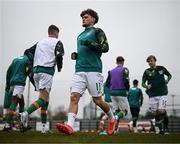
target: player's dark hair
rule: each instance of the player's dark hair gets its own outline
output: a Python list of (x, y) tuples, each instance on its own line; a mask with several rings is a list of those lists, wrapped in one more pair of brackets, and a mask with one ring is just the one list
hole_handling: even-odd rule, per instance
[(54, 25), (50, 25), (48, 28), (48, 34), (51, 34), (55, 32), (55, 31), (59, 32), (59, 28), (58, 27)]
[(136, 85), (137, 87), (138, 83), (138, 80), (134, 79), (136, 80), (133, 80), (133, 85)]
[(82, 17), (86, 14), (88, 14), (92, 16), (94, 19), (95, 17), (95, 21), (94, 24), (96, 24), (98, 22), (99, 18), (97, 12), (91, 9), (85, 9), (87, 10), (83, 10), (80, 15)]
[(125, 61), (125, 60), (122, 56), (118, 56), (116, 59), (116, 63), (121, 63)]
[(156, 57), (153, 55), (151, 55), (147, 57), (146, 62), (149, 62), (151, 60), (149, 59), (154, 59), (156, 62)]

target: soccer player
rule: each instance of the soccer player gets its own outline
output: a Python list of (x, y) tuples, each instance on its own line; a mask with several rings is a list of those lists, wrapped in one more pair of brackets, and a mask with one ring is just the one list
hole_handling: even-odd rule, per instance
[(114, 132), (114, 126), (116, 121), (112, 112), (109, 105), (105, 102), (103, 100), (101, 96), (102, 96), (101, 88), (103, 84), (102, 67), (101, 55), (104, 53), (108, 52), (109, 48), (106, 36), (102, 29), (93, 27), (98, 21), (99, 18), (97, 12), (91, 9), (87, 9), (87, 10), (82, 11), (80, 15), (82, 18), (82, 26), (86, 29), (78, 36), (77, 41), (77, 54), (76, 52), (72, 53), (72, 58), (76, 60), (75, 73), (73, 77), (70, 89), (71, 93), (70, 100), (68, 115), (68, 120), (67, 124), (65, 124), (57, 123), (56, 128), (60, 131), (69, 135), (74, 133), (74, 128), (73, 128), (76, 117), (78, 110), (78, 103), (81, 97), (87, 88), (95, 103), (95, 104), (99, 106), (108, 116), (110, 121), (109, 126), (109, 130), (108, 132), (111, 136)]
[(124, 119), (128, 112), (128, 107), (129, 107), (127, 98), (128, 92), (130, 86), (129, 85), (129, 72), (128, 68), (124, 67), (124, 61), (125, 61), (123, 57), (121, 56), (119, 56), (116, 58), (116, 62), (117, 66), (113, 69), (108, 72), (108, 77), (106, 81), (107, 81), (108, 86), (110, 89), (111, 98), (113, 106), (113, 108), (115, 111), (116, 119), (121, 120), (119, 119)]
[[(139, 115), (141, 105), (142, 107), (143, 101), (143, 94), (141, 89), (139, 88), (138, 87), (138, 80), (134, 79), (136, 80), (133, 80), (133, 86), (134, 87), (130, 88), (128, 95), (128, 100), (129, 104), (132, 117), (132, 122), (133, 122), (132, 124), (134, 133), (135, 133), (139, 132), (137, 131), (137, 127), (136, 126)], [(131, 123), (130, 126), (131, 128)]]
[(25, 112), (21, 113), (20, 114), (21, 121), (25, 128), (27, 126), (28, 120), (28, 116), (33, 112), (40, 108), (41, 108), (41, 115), (42, 129), (41, 133), (46, 133), (47, 131), (47, 124), (46, 126), (47, 120), (47, 112), (49, 101), (49, 96), (51, 89), (53, 78), (53, 76), (55, 72), (55, 67), (57, 63), (57, 67), (59, 73), (60, 72), (62, 67), (63, 58), (64, 52), (64, 50), (62, 42), (58, 39), (59, 33), (59, 29), (58, 27), (54, 25), (50, 25), (48, 29), (48, 37), (45, 38), (38, 42), (36, 48), (34, 58), (33, 70), (34, 74), (34, 78), (36, 89), (39, 93), (39, 99), (32, 103)]
[[(12, 124), (13, 118), (16, 114), (16, 108), (19, 103), (19, 112), (23, 112), (24, 110), (24, 98), (23, 94), (26, 82), (26, 79), (28, 75), (33, 85), (34, 83), (34, 81), (32, 79), (32, 71), (33, 57), (29, 52), (25, 52), (24, 55), (14, 59), (8, 69), (6, 75), (6, 84), (4, 102), (4, 109), (6, 109), (5, 116), (5, 120), (6, 122), (3, 131), (11, 131), (12, 129)], [(34, 46), (29, 49), (31, 49), (35, 47), (35, 44)]]
[[(167, 85), (170, 80), (172, 77), (168, 70), (163, 66), (160, 66), (156, 65), (156, 57), (153, 55), (151, 55), (147, 57), (147, 60), (146, 60), (149, 65), (149, 68), (145, 70), (142, 79), (142, 85), (145, 89), (146, 87), (146, 92), (149, 97), (150, 110), (152, 111), (155, 117), (156, 123), (156, 134), (160, 129), (160, 134), (167, 134), (169, 133), (168, 126), (168, 116), (166, 110), (167, 96), (168, 92)], [(158, 131), (157, 127), (159, 127), (159, 129)], [(166, 79), (165, 77), (166, 75)]]

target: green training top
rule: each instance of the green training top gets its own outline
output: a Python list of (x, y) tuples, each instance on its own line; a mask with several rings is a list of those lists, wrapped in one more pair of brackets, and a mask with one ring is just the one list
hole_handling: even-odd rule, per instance
[(104, 101), (109, 103), (112, 102), (111, 97), (110, 91), (107, 85), (106, 84), (105, 82), (103, 85), (104, 97)]
[(142, 90), (140, 88), (136, 87), (132, 87), (132, 89), (131, 87), (128, 94), (128, 98), (129, 106), (132, 108), (137, 108), (141, 107), (143, 101), (143, 97)]
[[(146, 93), (147, 93), (149, 97), (161, 96), (169, 94), (168, 93), (167, 85), (166, 83), (164, 75), (165, 76), (166, 74), (168, 82), (172, 77), (171, 75), (165, 67), (161, 66), (156, 66), (156, 68), (150, 68), (146, 69), (143, 75), (142, 80), (142, 85), (145, 89), (146, 87)], [(148, 85), (150, 84), (152, 85), (151, 90), (150, 88), (148, 91), (147, 86)], [(147, 81), (147, 84), (146, 83)]]
[(29, 61), (27, 56), (24, 55), (14, 59), (9, 67), (7, 71), (6, 78), (6, 87), (12, 86), (16, 85), (25, 86), (25, 82), (26, 82), (27, 75), (26, 70), (27, 72), (27, 66)]
[(102, 72), (102, 64), (101, 57), (102, 53), (108, 52), (109, 48), (107, 40), (105, 34), (101, 29), (93, 27), (87, 27), (89, 28), (85, 28), (85, 30), (78, 36), (77, 41), (77, 56), (75, 68), (75, 72)]

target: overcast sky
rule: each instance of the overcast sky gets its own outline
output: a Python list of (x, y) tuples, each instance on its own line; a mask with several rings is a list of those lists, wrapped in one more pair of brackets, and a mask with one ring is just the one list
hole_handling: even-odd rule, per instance
[[(61, 73), (55, 73), (52, 91), (50, 97), (50, 103), (52, 110), (63, 104), (67, 109), (69, 101), (69, 84), (74, 72), (74, 66), (75, 62), (70, 59), (71, 52), (76, 51), (76, 41), (77, 37), (84, 29), (81, 25), (81, 17), (79, 16), (82, 10), (89, 8), (91, 8), (97, 11), (99, 15), (99, 22), (95, 26), (103, 29), (106, 34), (110, 47), (110, 51), (102, 56), (103, 66), (103, 74), (106, 78), (108, 69), (109, 70), (116, 66), (115, 61), (116, 57), (122, 55), (125, 59), (125, 66), (129, 68), (131, 83), (134, 78), (138, 79), (141, 84), (141, 78), (144, 71), (148, 66), (146, 62), (147, 55), (154, 54), (157, 58), (157, 64), (165, 66), (171, 73), (173, 77), (172, 81), (169, 84), (169, 94), (180, 95), (180, 91), (179, 87), (180, 83), (180, 65), (179, 61), (180, 55), (180, 0), (118, 0), (91, 0), (89, 1), (85, 0), (81, 1), (75, 0), (22, 0), (0, 0), (0, 95), (1, 93), (0, 104), (3, 103), (6, 70), (13, 59), (14, 58), (22, 55), (24, 50), (43, 38), (47, 36), (47, 29), (50, 24), (56, 24), (60, 29), (60, 39), (63, 43), (65, 48), (64, 65)], [(87, 93), (86, 97), (88, 98), (83, 97), (80, 102), (80, 116), (82, 113), (82, 107), (89, 102), (90, 98)], [(35, 93), (33, 88), (31, 87), (30, 103), (37, 99), (37, 93)], [(143, 106), (143, 110), (146, 110), (148, 105), (148, 99), (145, 95), (145, 102)], [(175, 98), (175, 102), (180, 104), (180, 99), (177, 95)], [(170, 96), (168, 104), (172, 103), (171, 97)], [(25, 99), (27, 96), (27, 87), (25, 93)]]

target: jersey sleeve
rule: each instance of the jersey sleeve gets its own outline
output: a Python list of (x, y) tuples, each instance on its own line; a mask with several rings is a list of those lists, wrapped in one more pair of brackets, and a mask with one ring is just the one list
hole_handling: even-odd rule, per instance
[(167, 80), (169, 81), (172, 77), (172, 76), (168, 70), (164, 67), (163, 68), (164, 74), (168, 77)]
[(29, 61), (33, 63), (35, 52), (37, 44), (38, 43), (35, 44), (31, 47), (29, 48), (24, 51), (24, 55), (26, 55), (28, 57)]
[(34, 78), (33, 77), (34, 75), (33, 70), (33, 66), (31, 62), (30, 62), (26, 64), (25, 68), (25, 72), (27, 76), (28, 76), (30, 81), (36, 90), (35, 85)]
[(110, 71), (108, 71), (108, 74), (105, 84), (109, 89), (110, 87)]
[(147, 88), (146, 82), (147, 80), (147, 75), (146, 71), (148, 70), (145, 70), (144, 74), (143, 72), (142, 81), (142, 87)]
[(10, 87), (10, 83), (11, 75), (12, 70), (11, 65), (8, 67), (8, 69), (6, 73), (6, 84), (5, 91), (9, 91)]
[(144, 98), (143, 95), (142, 91), (139, 87), (140, 95), (140, 102), (141, 106), (142, 106)]
[(59, 42), (56, 44), (55, 50), (55, 54), (57, 66), (58, 72), (60, 72), (62, 68), (63, 64), (64, 49), (63, 45), (61, 41), (57, 41)]
[(95, 51), (101, 53), (105, 53), (109, 51), (109, 45), (105, 34), (103, 30), (99, 28), (96, 28), (96, 32), (95, 33), (97, 40), (97, 42), (93, 41), (85, 41), (85, 45), (90, 46), (88, 47)]
[(127, 91), (128, 89), (129, 91), (130, 86), (129, 81), (129, 72), (128, 68), (124, 68), (124, 83)]

